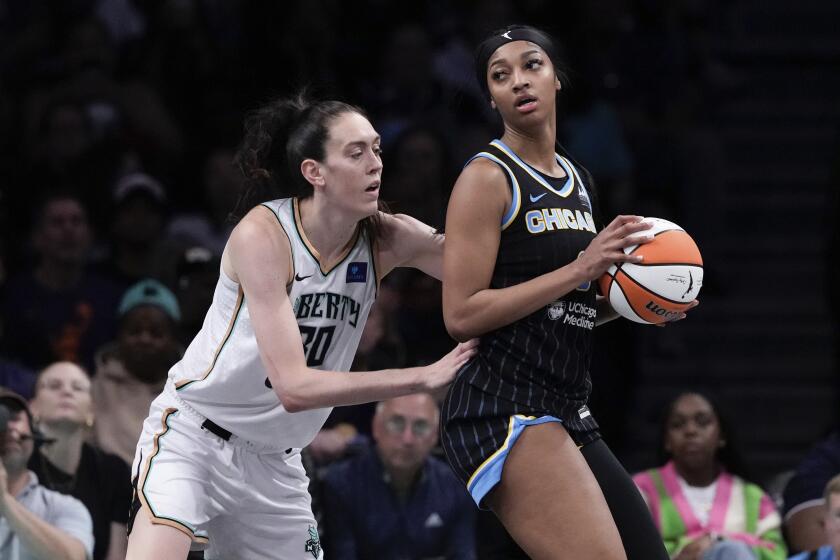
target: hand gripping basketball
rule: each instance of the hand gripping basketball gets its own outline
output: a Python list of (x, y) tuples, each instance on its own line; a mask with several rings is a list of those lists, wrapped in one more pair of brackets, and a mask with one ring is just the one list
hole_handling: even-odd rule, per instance
[(578, 258), (577, 262), (583, 269), (587, 281), (595, 280), (602, 276), (608, 269), (616, 263), (633, 262), (642, 262), (643, 256), (625, 252), (624, 248), (633, 247), (651, 241), (654, 237), (646, 231), (652, 227), (651, 222), (643, 221), (643, 217), (630, 215), (619, 215), (591, 241), (589, 245)]
[(669, 221), (657, 218), (644, 218), (651, 228), (645, 232), (653, 237), (640, 245), (625, 245), (622, 251), (626, 257), (643, 257), (639, 259), (622, 259), (609, 266), (599, 283), (602, 294), (609, 299), (610, 305), (621, 315), (638, 323), (659, 324), (683, 318), (687, 310), (697, 305), (696, 300), (703, 282), (703, 261), (696, 243), (680, 226)]

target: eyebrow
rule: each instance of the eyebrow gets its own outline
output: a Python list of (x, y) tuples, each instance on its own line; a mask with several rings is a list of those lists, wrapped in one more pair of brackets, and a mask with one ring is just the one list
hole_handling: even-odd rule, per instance
[[(526, 58), (533, 54), (539, 54), (542, 52), (537, 49), (532, 49), (521, 54), (519, 58)], [(503, 57), (499, 57), (494, 61), (489, 64), (488, 68), (498, 64), (506, 62), (506, 59)]]
[[(344, 149), (346, 149), (358, 146), (363, 147), (368, 146), (369, 142), (361, 140), (353, 141), (347, 143)], [(369, 144), (376, 144), (381, 142), (381, 138), (378, 134)]]

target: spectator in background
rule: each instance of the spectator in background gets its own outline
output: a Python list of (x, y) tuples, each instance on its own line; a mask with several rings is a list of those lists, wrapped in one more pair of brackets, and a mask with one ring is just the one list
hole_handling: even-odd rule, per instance
[(437, 442), (439, 411), (433, 398), (427, 394), (416, 394), (384, 401), (378, 405), (373, 421), (373, 437), (376, 443), (358, 456), (331, 467), (324, 480), (324, 498), (328, 547), (324, 550), (331, 559), (353, 559), (402, 560), (432, 558), (455, 560), (475, 558), (474, 526), (474, 508), (467, 492), (444, 462), (429, 456)]
[(220, 258), (203, 246), (192, 246), (185, 250), (177, 263), (176, 272), (175, 292), (181, 313), (181, 318), (179, 332), (179, 340), (186, 345), (192, 340), (202, 327), (206, 313), (213, 299), (216, 283), (219, 277), (220, 263)]
[(452, 129), (455, 121), (451, 108), (452, 90), (434, 74), (434, 55), (432, 41), (426, 28), (415, 23), (406, 23), (387, 28), (381, 55), (381, 72), (368, 95), (367, 105), (377, 108), (376, 121), (384, 144), (388, 145), (413, 122), (433, 122), (445, 129)]
[(649, 507), (669, 553), (676, 560), (782, 560), (788, 555), (780, 531), (781, 521), (771, 499), (756, 485), (739, 476), (741, 467), (732, 430), (711, 398), (694, 392), (688, 392), (680, 395), (670, 403), (662, 429), (664, 446), (662, 450), (671, 459), (662, 467), (637, 474), (634, 479)]
[(24, 399), (19, 395), (3, 390), (0, 394), (0, 401), (11, 413), (6, 432), (0, 469), (0, 558), (11, 560), (83, 560), (91, 558), (93, 543), (91, 518), (83, 504), (76, 499), (45, 488), (34, 473), (26, 468), (35, 448), (32, 426), (32, 416)]
[(387, 168), (384, 179), (387, 191), (385, 195), (394, 211), (401, 212), (409, 211), (422, 221), (438, 229), (443, 229), (448, 192), (454, 180), (448, 147), (443, 137), (432, 128), (424, 125), (409, 127), (399, 135), (385, 153), (385, 161)]
[(785, 534), (792, 551), (807, 551), (816, 549), (826, 543), (825, 536), (822, 525), (825, 504), (823, 490), (832, 478), (840, 473), (840, 433), (835, 432), (815, 446), (798, 465), (793, 476), (786, 485), (783, 496), (783, 510)]
[(119, 297), (116, 287), (88, 270), (87, 263), (91, 242), (91, 233), (85, 208), (76, 195), (70, 193), (54, 192), (45, 195), (38, 208), (31, 237), (36, 262), (33, 270), (17, 274), (8, 281), (2, 303), (2, 317), (6, 325), (3, 336), (3, 352), (8, 357), (31, 369), (38, 369), (53, 361), (68, 361), (92, 365), (95, 350), (113, 336), (115, 323), (114, 310)]
[(840, 475), (835, 475), (826, 486), (823, 495), (824, 504), (823, 511), (823, 523), (826, 545), (810, 552), (803, 552), (791, 558), (791, 560), (837, 560), (840, 556)]
[(179, 252), (175, 246), (163, 240), (168, 212), (166, 191), (158, 180), (144, 173), (131, 173), (118, 180), (114, 186), (113, 195), (114, 206), (111, 223), (112, 235), (112, 244), (108, 258), (101, 265), (102, 273), (110, 278), (124, 290), (144, 278), (154, 278), (171, 286)]
[(177, 215), (173, 218), (168, 227), (168, 237), (189, 245), (200, 245), (209, 249), (215, 256), (220, 257), (234, 224), (229, 218), (243, 185), (243, 175), (233, 164), (234, 150), (219, 147), (210, 151), (202, 166), (202, 179), (203, 191), (201, 200), (192, 201), (191, 211)]
[(131, 76), (119, 75), (119, 53), (106, 27), (95, 16), (85, 15), (56, 23), (61, 30), (51, 63), (56, 71), (48, 87), (34, 91), (25, 99), (26, 127), (29, 136), (45, 105), (55, 98), (69, 98), (78, 100), (89, 117), (94, 139), (103, 143), (112, 143), (122, 152), (131, 152), (146, 165), (156, 169), (164, 168), (181, 158), (184, 145), (182, 133), (164, 104), (159, 93), (148, 84)]
[(121, 560), (125, 558), (127, 543), (126, 526), (131, 499), (130, 472), (129, 466), (117, 456), (105, 452), (85, 442), (94, 420), (94, 405), (91, 395), (91, 382), (86, 372), (76, 365), (68, 362), (56, 362), (40, 372), (31, 404), (31, 410), (45, 441), (33, 454), (29, 461), (29, 467), (46, 488), (78, 498), (87, 508), (93, 520), (94, 545), (93, 560)]
[(97, 420), (94, 426), (93, 441), (103, 450), (115, 454), (129, 464), (133, 460), (135, 447), (151, 403), (162, 390), (170, 367), (180, 358), (181, 348), (177, 338), (177, 330), (181, 315), (177, 300), (170, 290), (155, 280), (144, 280), (134, 285), (125, 293), (119, 306), (119, 324), (116, 342), (105, 347), (97, 354), (97, 368), (92, 387), (92, 395), (96, 404)]

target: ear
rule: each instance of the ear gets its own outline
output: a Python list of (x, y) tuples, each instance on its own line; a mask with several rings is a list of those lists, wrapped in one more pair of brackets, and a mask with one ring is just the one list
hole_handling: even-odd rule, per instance
[(315, 188), (323, 188), (326, 183), (321, 171), (321, 165), (316, 161), (312, 159), (307, 159), (301, 162), (300, 167), (301, 172), (306, 181), (310, 183)]
[(555, 76), (555, 88), (558, 92), (559, 91), (562, 89), (562, 84), (557, 76)]
[(490, 104), (491, 108), (495, 110), (497, 108), (496, 105), (495, 101), (491, 99), (490, 102)]

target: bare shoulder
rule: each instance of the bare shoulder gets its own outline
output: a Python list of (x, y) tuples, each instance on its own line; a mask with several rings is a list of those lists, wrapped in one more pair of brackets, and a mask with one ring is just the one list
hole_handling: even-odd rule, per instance
[(500, 165), (484, 157), (478, 157), (470, 162), (462, 171), (456, 183), (476, 183), (480, 184), (497, 183), (502, 185), (506, 185), (507, 179), (505, 172)]
[(271, 264), (271, 261), (285, 263), (291, 260), (291, 250), (288, 240), (272, 210), (260, 205), (250, 210), (233, 229), (226, 246), (222, 258), (222, 265), (226, 273), (235, 281), (239, 281), (239, 269), (257, 263)]
[(500, 216), (504, 213), (505, 209), (511, 202), (511, 192), (507, 182), (506, 172), (497, 164), (487, 158), (476, 158), (466, 166), (457, 179), (449, 203), (448, 214), (455, 212), (459, 213), (466, 211), (471, 214), (485, 214), (489, 212), (496, 213)]

